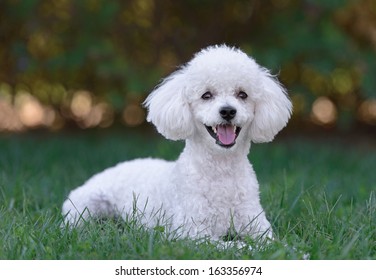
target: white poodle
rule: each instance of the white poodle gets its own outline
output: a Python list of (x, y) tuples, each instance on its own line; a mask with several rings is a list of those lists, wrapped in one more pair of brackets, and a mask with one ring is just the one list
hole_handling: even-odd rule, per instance
[(75, 225), (90, 217), (120, 216), (125, 219), (136, 212), (143, 223), (152, 228), (161, 223), (161, 217), (170, 230), (174, 230), (183, 236), (198, 237), (207, 236), (216, 241), (230, 234), (247, 235), (254, 237), (272, 237), (272, 230), (260, 203), (259, 194), (259, 187), (255, 173), (247, 157), (252, 142), (269, 142), (285, 126), (291, 114), (292, 106), (284, 90), (278, 82), (266, 69), (259, 66), (255, 61), (240, 50), (222, 45), (209, 47), (196, 54), (192, 60), (168, 77), (149, 95), (144, 104), (148, 109), (147, 120), (153, 123), (162, 135), (171, 140), (185, 140), (186, 146), (177, 161), (171, 162), (159, 159), (138, 159), (121, 163), (94, 176), (82, 186), (72, 191), (63, 206), (63, 214), (67, 223)]

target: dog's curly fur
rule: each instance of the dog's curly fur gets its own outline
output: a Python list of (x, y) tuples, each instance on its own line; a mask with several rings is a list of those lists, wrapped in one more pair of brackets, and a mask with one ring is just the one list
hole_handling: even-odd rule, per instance
[(139, 159), (121, 163), (94, 176), (82, 186), (72, 191), (63, 206), (63, 214), (67, 223), (74, 225), (78, 223), (80, 218), (120, 215), (124, 218), (135, 209), (135, 200), (141, 213), (141, 221), (152, 228), (159, 222), (156, 213), (162, 210), (169, 223), (171, 230), (178, 230), (184, 236), (198, 237), (207, 236), (213, 239), (218, 239), (228, 234), (230, 230), (242, 235), (272, 237), (272, 229), (261, 206), (259, 198), (259, 187), (255, 173), (247, 157), (252, 142), (269, 142), (285, 126), (291, 114), (292, 105), (284, 89), (269, 72), (240, 50), (222, 45), (209, 47), (197, 53), (191, 61), (165, 79), (149, 96), (144, 103), (148, 110), (148, 121), (152, 122), (160, 133), (170, 140), (185, 140), (186, 144), (184, 150), (177, 160), (173, 162), (157, 159)]

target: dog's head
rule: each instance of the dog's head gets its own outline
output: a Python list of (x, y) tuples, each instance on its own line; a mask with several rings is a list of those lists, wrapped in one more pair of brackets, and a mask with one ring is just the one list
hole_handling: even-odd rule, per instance
[(197, 137), (216, 144), (220, 147), (229, 149), (236, 146), (237, 141), (267, 142), (273, 140), (274, 136), (285, 126), (291, 114), (292, 105), (283, 88), (278, 82), (266, 69), (259, 66), (254, 60), (238, 49), (221, 46), (214, 46), (203, 50), (195, 55), (191, 61), (180, 69), (169, 76), (149, 95), (144, 104), (149, 109), (147, 120), (152, 122), (160, 133), (169, 139), (176, 140)]

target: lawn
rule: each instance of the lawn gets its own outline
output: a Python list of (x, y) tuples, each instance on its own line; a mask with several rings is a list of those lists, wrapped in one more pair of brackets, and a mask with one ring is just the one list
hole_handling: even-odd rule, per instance
[(308, 137), (279, 137), (274, 143), (253, 145), (250, 156), (260, 182), (262, 203), (275, 232), (276, 240), (262, 247), (248, 239), (254, 250), (232, 248), (222, 249), (206, 240), (168, 239), (161, 229), (149, 230), (134, 221), (127, 222), (110, 220), (99, 223), (88, 223), (79, 229), (69, 230), (61, 226), (62, 218), (60, 212), (61, 205), (69, 191), (82, 183), (91, 175), (120, 161), (149, 156), (175, 159), (183, 147), (182, 142), (170, 142), (152, 135), (131, 131), (99, 131), (60, 133), (40, 133), (0, 136), (0, 259), (301, 259), (305, 253), (312, 259), (376, 259), (376, 141), (360, 142), (321, 138), (313, 140)]

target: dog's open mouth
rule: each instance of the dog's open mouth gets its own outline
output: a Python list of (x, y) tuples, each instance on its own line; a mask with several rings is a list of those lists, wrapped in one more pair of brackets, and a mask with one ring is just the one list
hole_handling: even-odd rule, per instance
[(236, 142), (236, 138), (237, 138), (241, 129), (241, 128), (234, 125), (228, 124), (220, 124), (216, 126), (205, 126), (210, 135), (216, 140), (216, 144), (217, 144), (223, 147), (228, 148), (232, 147)]

